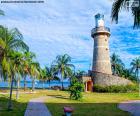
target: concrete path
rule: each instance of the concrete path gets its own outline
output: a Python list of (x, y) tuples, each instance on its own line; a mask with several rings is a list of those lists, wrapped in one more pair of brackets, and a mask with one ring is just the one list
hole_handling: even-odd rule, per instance
[[(31, 94), (38, 93), (36, 91), (32, 92), (32, 91), (28, 92), (19, 92), (19, 94)], [(10, 92), (0, 92), (1, 95), (5, 95), (10, 94)], [(14, 90), (12, 94), (16, 94), (16, 90), (15, 92)]]
[(128, 101), (120, 103), (118, 106), (121, 110), (128, 111), (129, 112), (134, 116), (140, 116), (140, 100), (131, 100), (133, 101)]
[(27, 108), (25, 112), (24, 116), (51, 116), (51, 114), (48, 109), (44, 103), (44, 99), (45, 101), (46, 97), (39, 97), (41, 98), (36, 98), (29, 101)]

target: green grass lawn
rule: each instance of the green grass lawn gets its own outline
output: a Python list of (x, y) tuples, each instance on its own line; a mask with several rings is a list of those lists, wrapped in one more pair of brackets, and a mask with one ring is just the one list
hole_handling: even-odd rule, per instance
[(74, 112), (73, 115), (76, 116), (129, 116), (130, 114), (126, 112), (122, 111), (117, 108), (117, 104), (122, 101), (131, 100), (140, 99), (140, 97), (138, 97), (138, 93), (96, 93), (84, 93), (83, 95), (83, 99), (80, 101), (71, 100), (70, 101), (68, 92), (61, 91), (43, 90), (36, 90), (37, 93), (31, 94), (20, 94), (20, 98), (17, 100), (15, 99), (15, 95), (13, 95), (13, 111), (7, 111), (8, 95), (4, 95), (0, 94), (0, 116), (24, 116), (24, 114), (27, 104), (30, 99), (39, 97), (46, 96), (46, 104), (48, 107), (53, 116), (61, 116), (64, 114), (63, 111), (63, 107), (66, 106), (71, 106), (74, 108)]
[(66, 106), (72, 106), (75, 110), (73, 114), (75, 116), (129, 116), (131, 115), (127, 112), (122, 111), (117, 108), (117, 104), (122, 101), (138, 99), (140, 99), (140, 98), (138, 95), (138, 93), (84, 93), (84, 96), (82, 101), (79, 101), (69, 100), (69, 94), (66, 92), (62, 92), (52, 91), (47, 95), (49, 96), (47, 100), (45, 101), (47, 102), (46, 104), (51, 112), (53, 116), (61, 116), (64, 114), (63, 111), (63, 107)]

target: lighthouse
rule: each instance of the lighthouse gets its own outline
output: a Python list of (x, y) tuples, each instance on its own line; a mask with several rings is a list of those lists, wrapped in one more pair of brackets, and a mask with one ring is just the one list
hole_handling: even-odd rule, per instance
[(107, 27), (105, 27), (104, 20), (104, 15), (100, 14), (96, 14), (98, 15), (95, 15), (95, 28), (93, 28), (91, 32), (91, 36), (92, 36), (94, 40), (94, 44), (93, 59), (92, 69), (93, 73), (96, 72), (108, 74), (112, 74), (111, 67), (110, 57), (109, 50), (109, 45), (110, 29)]
[(94, 41), (93, 59), (92, 67), (92, 71), (89, 71), (88, 75), (83, 75), (81, 79), (85, 86), (85, 91), (94, 91), (94, 85), (103, 86), (103, 87), (115, 85), (116, 86), (124, 85), (122, 86), (133, 84), (130, 80), (114, 75), (112, 75), (111, 65), (110, 58), (109, 49), (109, 45), (110, 29), (107, 27), (105, 27), (104, 19), (104, 15), (100, 14), (96, 14), (98, 15), (95, 15), (95, 28), (92, 29), (91, 34), (92, 37)]

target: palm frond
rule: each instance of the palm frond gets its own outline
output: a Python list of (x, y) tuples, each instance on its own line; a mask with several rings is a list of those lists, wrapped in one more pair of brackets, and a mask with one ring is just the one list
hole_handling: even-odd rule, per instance
[(126, 1), (130, 1), (128, 0), (115, 0), (112, 6), (112, 10), (111, 15), (112, 21), (116, 21), (114, 22), (118, 23), (118, 17), (119, 13), (123, 6), (125, 6)]
[(3, 15), (4, 17), (5, 14), (3, 10), (0, 10), (0, 15)]

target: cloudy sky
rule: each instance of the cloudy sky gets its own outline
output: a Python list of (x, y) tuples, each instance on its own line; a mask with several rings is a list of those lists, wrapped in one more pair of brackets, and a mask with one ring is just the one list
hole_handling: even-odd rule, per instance
[(120, 15), (119, 20), (119, 24), (115, 24), (111, 22), (110, 13), (111, 15), (111, 10), (112, 0), (46, 0), (45, 3), (39, 4), (0, 4), (0, 9), (5, 10), (5, 16), (0, 18), (0, 23), (10, 28), (17, 27), (24, 36), (24, 40), (29, 46), (31, 51), (35, 52), (37, 56), (37, 60), (40, 62), (41, 66), (50, 65), (57, 55), (65, 54), (65, 53), (69, 54), (72, 58), (72, 62), (76, 65), (76, 69), (87, 70), (91, 67), (93, 52), (93, 40), (90, 35), (91, 35), (91, 29), (95, 27), (94, 20), (94, 14), (101, 13), (105, 15), (105, 25), (111, 29), (110, 46), (110, 55), (114, 52), (119, 55), (126, 65), (127, 68), (132, 59), (140, 55), (140, 35), (139, 30), (132, 30), (133, 23), (133, 19), (130, 13), (123, 11)]

